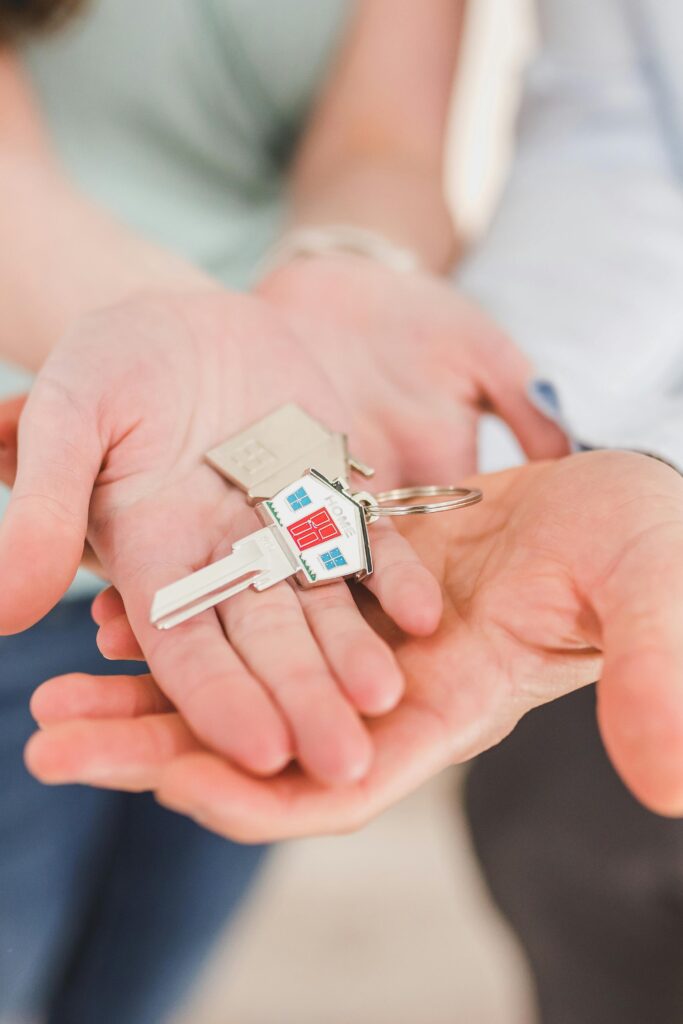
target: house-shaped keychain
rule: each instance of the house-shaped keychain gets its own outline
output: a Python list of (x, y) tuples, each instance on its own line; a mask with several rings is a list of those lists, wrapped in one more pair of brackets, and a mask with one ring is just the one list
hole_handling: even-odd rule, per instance
[(294, 403), (287, 403), (207, 453), (206, 459), (210, 465), (232, 483), (244, 491), (251, 503), (265, 500), (285, 487), (291, 481), (313, 466), (331, 480), (347, 478), (350, 468), (366, 477), (373, 475), (373, 470), (348, 454), (346, 435), (329, 430)]
[(360, 580), (372, 572), (372, 560), (368, 536), (365, 510), (340, 481), (331, 481), (315, 469), (311, 469), (271, 498), (256, 505), (258, 516), (266, 526), (275, 526), (278, 539), (296, 568), (295, 578), (302, 587), (310, 587), (353, 576)]

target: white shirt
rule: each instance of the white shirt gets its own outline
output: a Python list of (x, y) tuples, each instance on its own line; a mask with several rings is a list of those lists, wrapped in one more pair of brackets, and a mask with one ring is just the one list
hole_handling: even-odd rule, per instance
[(561, 405), (561, 418), (572, 436), (585, 445), (645, 449), (683, 466), (683, 0), (540, 0), (541, 48), (527, 75), (516, 154), (507, 187), (490, 231), (459, 274), (459, 285), (487, 308), (531, 358), (541, 379), (552, 383)]

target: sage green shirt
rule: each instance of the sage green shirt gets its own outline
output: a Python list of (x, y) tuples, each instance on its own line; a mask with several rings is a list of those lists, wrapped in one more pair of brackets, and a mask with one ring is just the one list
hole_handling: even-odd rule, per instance
[[(55, 37), (31, 43), (22, 54), (58, 154), (81, 189), (143, 235), (195, 263), (233, 288), (246, 288), (262, 255), (276, 236), (282, 215), (283, 186), (290, 158), (353, 4), (350, 0), (92, 0), (84, 15)], [(0, 396), (26, 387), (27, 377), (0, 363)]]

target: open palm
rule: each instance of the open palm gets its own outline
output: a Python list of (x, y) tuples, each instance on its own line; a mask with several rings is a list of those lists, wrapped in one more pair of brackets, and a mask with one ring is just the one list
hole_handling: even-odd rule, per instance
[(393, 645), (409, 683), (401, 706), (370, 725), (376, 750), (373, 767), (362, 782), (325, 791), (294, 767), (267, 781), (253, 778), (204, 748), (148, 678), (108, 680), (66, 676), (43, 685), (34, 698), (34, 712), (44, 728), (28, 746), (28, 765), (45, 782), (80, 781), (114, 787), (155, 789), (160, 800), (224, 834), (248, 841), (346, 829), (360, 824), (449, 763), (469, 758), (503, 737), (527, 710), (599, 677), (599, 718), (607, 748), (627, 783), (645, 803), (665, 813), (683, 813), (683, 482), (671, 469), (647, 457), (623, 453), (593, 453), (477, 479), (488, 497), (484, 505), (453, 517), (443, 516), (409, 524), (409, 539), (444, 586), (445, 615), (437, 634), (417, 640), (399, 632), (371, 605), (365, 611)]
[[(365, 259), (341, 255), (296, 260), (274, 271), (259, 285), (259, 293), (301, 328), (302, 343), (313, 353), (323, 344), (326, 366), (359, 408), (372, 411), (375, 429), (392, 440), (391, 450), (400, 456), (391, 471), (407, 473), (410, 483), (431, 483), (444, 474), (470, 475), (477, 470), (477, 425), (482, 407), (493, 411), (508, 424), (529, 458), (553, 457), (568, 452), (565, 435), (530, 404), (526, 392), (532, 368), (524, 356), (484, 311), (458, 292), (450, 283), (428, 274), (401, 274)], [(339, 345), (324, 343), (329, 333), (343, 339)]]
[[(259, 775), (275, 772), (295, 756), (315, 778), (330, 783), (362, 777), (369, 765), (373, 750), (359, 714), (383, 713), (400, 699), (403, 679), (390, 649), (363, 621), (346, 586), (301, 593), (284, 583), (262, 594), (246, 592), (166, 634), (149, 625), (149, 611), (155, 590), (228, 553), (233, 542), (261, 525), (240, 495), (202, 462), (205, 451), (287, 401), (299, 401), (315, 418), (350, 433), (355, 451), (380, 467), (380, 483), (402, 484), (420, 468), (415, 455), (383, 422), (383, 408), (358, 387), (358, 358), (366, 375), (382, 380), (387, 353), (350, 345), (350, 332), (337, 332), (333, 324), (319, 326), (256, 298), (240, 297), (216, 290), (194, 295), (149, 297), (90, 317), (56, 348), (40, 374), (22, 415), (16, 485), (0, 539), (0, 565), (6, 582), (0, 597), (0, 629), (7, 632), (23, 628), (44, 614), (67, 589), (87, 540), (122, 598), (127, 619), (158, 683), (202, 742)], [(465, 405), (474, 417), (485, 395), (471, 377), (471, 366), (453, 341), (449, 359), (435, 338), (432, 351), (424, 344), (407, 380), (404, 374), (382, 385), (382, 395), (409, 419), (419, 394), (433, 393), (438, 366), (441, 374), (433, 431), (440, 439), (437, 459), (430, 444), (423, 445), (426, 465), (450, 481), (463, 470), (458, 427)], [(439, 588), (400, 534), (384, 523), (372, 527), (375, 573), (367, 583), (392, 619), (409, 632), (422, 635), (435, 629), (441, 609)], [(104, 653), (115, 655), (117, 624), (102, 639)]]

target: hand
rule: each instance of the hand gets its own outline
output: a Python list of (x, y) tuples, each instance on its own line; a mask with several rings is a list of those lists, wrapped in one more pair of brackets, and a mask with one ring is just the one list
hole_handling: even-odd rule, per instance
[[(283, 585), (262, 594), (247, 592), (166, 635), (149, 627), (150, 600), (157, 588), (226, 553), (231, 542), (260, 526), (240, 495), (201, 462), (205, 450), (286, 400), (302, 400), (313, 415), (336, 427), (350, 427), (353, 447), (385, 469), (384, 482), (404, 483), (415, 466), (414, 451), (383, 425), (383, 403), (375, 404), (373, 390), (356, 390), (358, 350), (338, 364), (337, 353), (348, 345), (348, 336), (272, 309), (263, 301), (216, 292), (184, 297), (159, 297), (126, 304), (86, 320), (56, 349), (40, 374), (22, 415), (16, 487), (0, 539), (0, 560), (6, 584), (0, 596), (0, 629), (14, 632), (41, 617), (64, 592), (78, 564), (86, 535), (106, 574), (118, 587), (139, 645), (163, 689), (201, 740), (249, 770), (267, 775), (295, 755), (313, 776), (325, 782), (347, 781), (365, 774), (371, 757), (370, 741), (354, 709), (368, 715), (384, 712), (401, 698), (402, 678), (390, 650), (362, 621), (345, 586), (305, 593)], [(426, 635), (436, 627), (441, 610), (440, 591), (400, 535), (384, 522), (372, 527), (376, 572), (367, 583), (390, 615), (407, 632)], [(442, 473), (457, 468), (457, 421), (466, 369), (440, 339), (424, 342), (408, 377), (382, 388), (384, 400), (404, 405), (433, 390), (445, 410), (449, 391), (454, 424), (439, 446)], [(110, 655), (128, 622), (123, 614), (102, 628), (99, 644)], [(375, 363), (365, 352), (363, 368), (380, 379), (387, 366), (384, 352)], [(309, 344), (314, 328), (318, 345)]]
[[(70, 675), (46, 683), (35, 693), (32, 709), (43, 728), (27, 746), (27, 764), (45, 782), (83, 782), (116, 788), (155, 789), (159, 800), (227, 836), (247, 841), (343, 830), (360, 825), (445, 766), (472, 757), (505, 736), (528, 710), (598, 678), (598, 718), (609, 754), (628, 785), (644, 803), (663, 814), (683, 814), (683, 632), (683, 481), (671, 468), (639, 454), (601, 452), (573, 456), (554, 463), (536, 464), (471, 481), (485, 490), (485, 503), (460, 513), (407, 520), (404, 529), (425, 562), (442, 582), (446, 610), (437, 634), (429, 638), (407, 638), (384, 620), (383, 627), (409, 680), (405, 698), (394, 711), (370, 724), (377, 755), (367, 779), (348, 787), (324, 791), (294, 768), (271, 780), (252, 779), (204, 748), (164, 700), (150, 678), (95, 679)], [(365, 609), (377, 626), (377, 609)]]
[[(209, 292), (183, 298), (159, 297), (133, 302), (87, 319), (54, 350), (37, 379), (20, 419), (16, 481), (0, 537), (0, 564), (5, 582), (0, 599), (0, 629), (16, 632), (43, 615), (65, 591), (79, 563), (86, 535), (106, 573), (120, 591), (139, 645), (164, 690), (202, 740), (254, 773), (279, 770), (294, 755), (320, 781), (337, 782), (361, 776), (372, 757), (369, 739), (355, 708), (369, 714), (385, 710), (401, 697), (402, 678), (389, 647), (361, 620), (346, 586), (298, 594), (286, 583), (263, 594), (248, 592), (166, 634), (151, 627), (148, 615), (156, 589), (227, 553), (233, 541), (261, 526), (241, 494), (202, 462), (205, 451), (284, 401), (304, 397), (309, 410), (320, 418), (347, 422), (349, 415), (323, 370), (301, 353), (297, 338), (262, 301)], [(369, 582), (394, 617), (408, 629), (433, 630), (441, 611), (439, 588), (397, 532), (386, 529), (374, 532), (377, 573)]]
[[(259, 293), (297, 325), (302, 343), (315, 358), (321, 359), (349, 405), (372, 414), (383, 438), (390, 437), (395, 460), (387, 479), (395, 480), (402, 475), (406, 484), (456, 481), (477, 471), (477, 425), (482, 410), (491, 410), (509, 425), (527, 455), (533, 459), (557, 457), (569, 452), (566, 436), (528, 401), (527, 392), (532, 370), (524, 356), (486, 314), (456, 291), (453, 285), (428, 274), (400, 274), (362, 257), (340, 255), (329, 258), (299, 259), (273, 272), (259, 285)], [(372, 451), (358, 453), (363, 460), (377, 458)]]
[[(295, 595), (284, 585), (264, 594), (247, 593), (165, 637), (149, 629), (148, 608), (154, 589), (225, 553), (229, 544), (258, 525), (239, 496), (200, 462), (205, 450), (289, 398), (298, 399), (319, 419), (350, 433), (355, 451), (379, 467), (378, 482), (394, 486), (430, 477), (453, 480), (469, 465), (462, 442), (486, 394), (477, 374), (473, 340), (459, 343), (457, 306), (447, 325), (420, 338), (417, 325), (395, 337), (385, 329), (368, 345), (346, 324), (320, 323), (290, 310), (277, 294), (286, 277), (271, 280), (269, 304), (217, 292), (128, 304), (85, 322), (54, 352), (40, 375), (22, 419), (20, 463), (14, 499), (0, 538), (0, 562), (10, 583), (0, 597), (0, 629), (16, 631), (40, 617), (64, 593), (82, 550), (92, 485), (88, 538), (109, 577), (117, 583), (141, 647), (161, 685), (203, 740), (253, 772), (273, 772), (295, 753), (314, 776), (328, 782), (362, 776), (370, 760), (370, 745), (357, 717), (333, 685), (336, 676), (354, 707), (367, 715), (385, 711), (401, 697), (402, 678), (388, 649), (361, 621), (345, 587)], [(406, 631), (423, 635), (435, 629), (441, 610), (439, 591), (394, 529), (384, 523), (372, 527), (376, 572), (368, 584), (391, 616)], [(527, 368), (508, 345), (482, 374), (502, 383), (507, 372), (517, 414), (557, 441), (559, 434), (524, 399)], [(341, 280), (356, 281), (355, 305), (365, 302), (358, 271), (373, 273), (362, 261), (351, 261)], [(98, 639), (103, 653), (111, 653), (126, 619), (104, 626)], [(435, 296), (425, 278), (413, 316)], [(283, 728), (272, 701), (284, 711), (295, 736)], [(263, 745), (246, 740), (258, 724)], [(235, 652), (226, 647), (221, 628), (228, 632)], [(326, 291), (330, 306), (336, 288), (328, 281)], [(256, 678), (267, 687), (271, 700), (253, 683)], [(441, 300), (451, 293), (435, 284)]]

